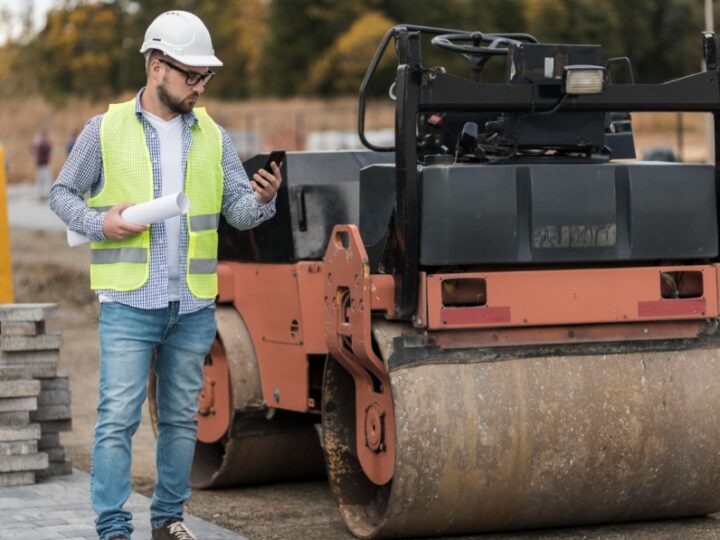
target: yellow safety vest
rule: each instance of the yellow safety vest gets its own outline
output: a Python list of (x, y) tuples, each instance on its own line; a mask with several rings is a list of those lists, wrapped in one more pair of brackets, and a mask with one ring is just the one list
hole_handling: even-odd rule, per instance
[[(203, 108), (195, 108), (198, 123), (192, 126), (192, 142), (188, 157), (184, 191), (190, 201), (190, 211), (186, 216), (189, 239), (186, 273), (188, 288), (195, 297), (212, 300), (217, 294), (217, 265), (218, 227), (223, 195), (222, 138), (219, 128)], [(104, 179), (102, 191), (89, 200), (89, 206), (100, 211), (124, 202), (136, 204), (153, 199), (153, 178), (151, 161), (142, 123), (136, 117), (134, 99), (124, 103), (111, 105), (101, 121), (100, 134)], [(150, 265), (150, 232), (146, 231), (122, 241), (91, 242), (91, 263), (90, 272), (92, 288), (125, 291), (137, 290), (147, 282)]]

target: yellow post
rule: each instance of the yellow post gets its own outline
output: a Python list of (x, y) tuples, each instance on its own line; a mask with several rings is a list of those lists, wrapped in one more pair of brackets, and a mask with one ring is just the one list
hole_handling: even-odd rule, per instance
[(4, 149), (0, 144), (0, 303), (13, 303), (13, 290), (11, 256), (9, 228), (6, 189), (6, 177), (4, 153)]

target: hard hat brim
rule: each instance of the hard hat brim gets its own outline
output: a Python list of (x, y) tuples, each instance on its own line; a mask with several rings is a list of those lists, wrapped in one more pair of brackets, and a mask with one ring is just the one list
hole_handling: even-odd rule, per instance
[(161, 44), (157, 44), (153, 42), (144, 42), (139, 52), (143, 54), (149, 50), (152, 49), (158, 50), (164, 54), (176, 60), (189, 66), (198, 67), (218, 67), (223, 66), (223, 62), (213, 55), (179, 55), (167, 51), (165, 46)]
[(177, 55), (165, 53), (168, 56), (186, 65), (196, 67), (216, 67), (223, 66), (223, 62), (213, 55), (197, 55), (193, 56), (189, 55)]

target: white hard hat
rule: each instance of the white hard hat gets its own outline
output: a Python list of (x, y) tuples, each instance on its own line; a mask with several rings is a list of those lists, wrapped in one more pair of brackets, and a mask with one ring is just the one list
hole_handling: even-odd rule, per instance
[(140, 50), (141, 54), (151, 49), (159, 50), (181, 63), (191, 66), (222, 66), (223, 64), (214, 54), (210, 34), (202, 20), (192, 13), (177, 10), (163, 13), (156, 18), (149, 26), (145, 34), (144, 42)]

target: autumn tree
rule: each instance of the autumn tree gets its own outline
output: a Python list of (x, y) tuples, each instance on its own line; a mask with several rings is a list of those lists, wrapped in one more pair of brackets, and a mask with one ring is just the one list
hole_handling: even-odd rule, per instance
[(209, 94), (229, 98), (245, 98), (259, 94), (259, 74), (266, 56), (263, 47), (268, 31), (268, 6), (264, 0), (245, 0), (241, 2), (204, 2), (198, 6), (197, 13), (211, 29), (214, 47), (218, 56), (225, 64), (219, 68), (213, 68), (219, 75), (208, 88)]
[[(656, 82), (698, 71), (701, 59), (702, 2), (695, 0), (481, 0), (244, 0), (236, 2), (213, 2), (196, 0), (58, 0), (47, 16), (47, 25), (37, 34), (24, 30), (22, 39), (11, 40), (0, 48), (0, 75), (4, 81), (2, 93), (40, 93), (53, 98), (74, 95), (102, 99), (139, 88), (145, 81), (144, 65), (139, 52), (147, 26), (157, 15), (170, 9), (184, 9), (198, 14), (210, 28), (216, 53), (225, 62), (208, 91), (210, 96), (235, 99), (264, 95), (290, 96), (302, 93), (329, 95), (356, 93), (368, 62), (385, 32), (394, 24), (408, 23), (462, 30), (503, 33), (528, 31), (545, 43), (600, 43), (608, 56), (630, 56), (637, 81)], [(432, 47), (428, 36), (423, 39), (423, 64), (443, 66), (453, 73), (468, 75), (468, 64), (461, 56)], [(492, 58), (483, 74), (484, 80), (504, 79), (504, 57)], [(391, 79), (396, 59), (390, 46), (382, 63), (379, 80)], [(0, 10), (0, 26), (15, 28), (9, 12)], [(32, 0), (27, 0), (21, 23), (31, 24)], [(387, 89), (385, 82), (377, 88)]]
[[(356, 93), (378, 44), (389, 28), (393, 27), (393, 22), (385, 16), (376, 12), (368, 12), (353, 23), (348, 30), (339, 37), (311, 67), (307, 80), (301, 89), (305, 92), (327, 95), (348, 94)], [(394, 73), (396, 64), (391, 55), (385, 55), (379, 67), (379, 77), (387, 79), (387, 71)]]
[(296, 94), (306, 81), (310, 66), (320, 58), (326, 49), (332, 45), (336, 38), (352, 24), (360, 5), (354, 1), (338, 2), (331, 0), (274, 0), (270, 3), (269, 18), (269, 30), (264, 46), (264, 55), (261, 73), (263, 90), (268, 93), (284, 96)]
[(659, 82), (691, 73), (699, 69), (702, 57), (701, 41), (702, 19), (702, 3), (690, 0), (611, 0), (611, 5), (616, 12), (623, 15), (619, 17), (621, 42), (624, 56), (628, 56), (632, 61), (636, 78), (639, 82)]
[(117, 15), (110, 5), (91, 2), (80, 2), (73, 7), (65, 6), (48, 12), (46, 26), (20, 57), (23, 62), (30, 61), (42, 92), (49, 96), (65, 94), (87, 95), (95, 97), (117, 93), (119, 89), (116, 75), (118, 68), (119, 51), (118, 44), (120, 39)]

